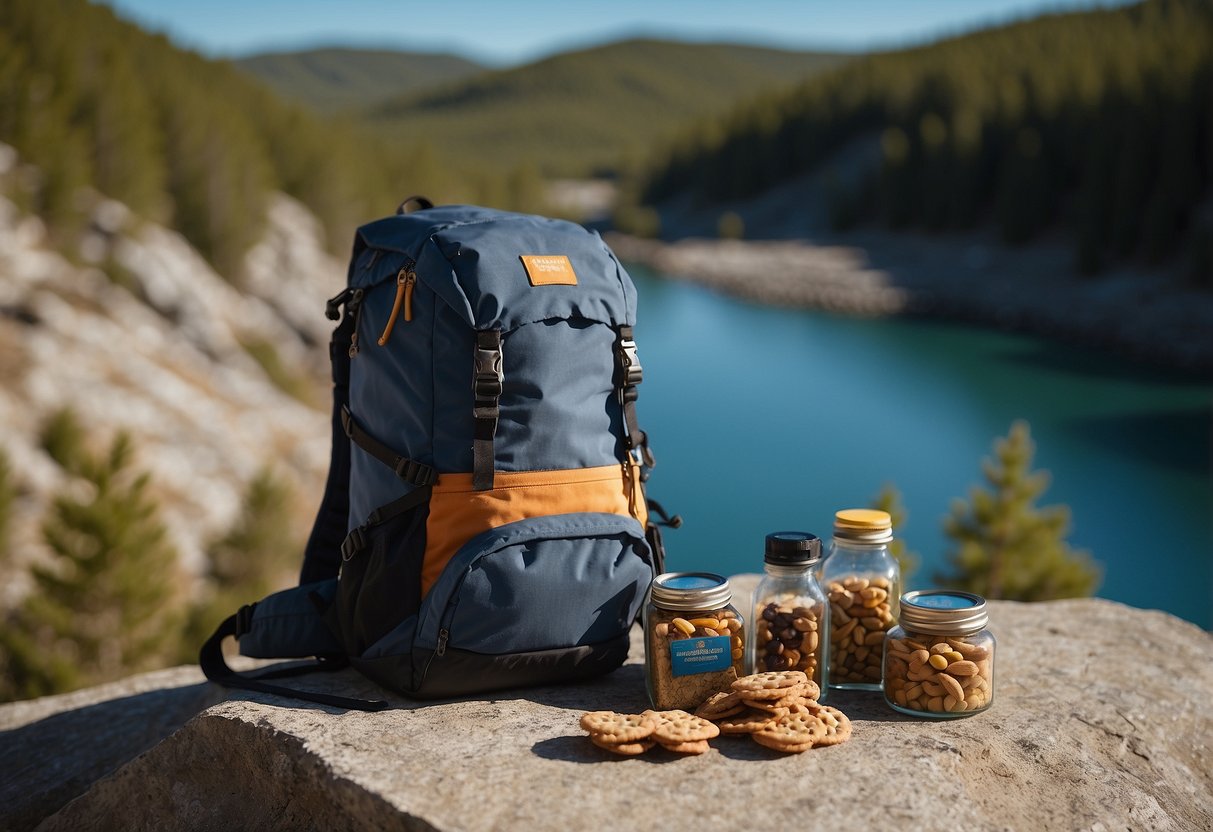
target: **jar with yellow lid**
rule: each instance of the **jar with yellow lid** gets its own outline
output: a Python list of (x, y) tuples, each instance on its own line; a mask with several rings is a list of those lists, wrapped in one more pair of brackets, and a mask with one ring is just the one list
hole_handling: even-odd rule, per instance
[(884, 655), (883, 689), (886, 702), (895, 710), (920, 717), (947, 718), (966, 716), (986, 710), (993, 702), (993, 669), (995, 638), (988, 628), (987, 604), (982, 597), (970, 593), (948, 590), (911, 591), (901, 597), (900, 623), (887, 634)]
[(833, 538), (822, 568), (822, 581), (830, 603), (829, 669), (828, 676), (830, 688), (881, 690), (883, 645), (885, 633), (896, 625), (900, 582), (899, 565), (888, 549), (893, 539), (891, 517), (887, 512), (867, 509), (849, 509), (836, 512)]

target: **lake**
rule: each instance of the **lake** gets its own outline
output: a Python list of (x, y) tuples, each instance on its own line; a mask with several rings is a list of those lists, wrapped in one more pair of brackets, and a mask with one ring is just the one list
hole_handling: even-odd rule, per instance
[(1108, 355), (1042, 339), (957, 325), (901, 319), (869, 320), (754, 305), (629, 265), (641, 296), (637, 340), (645, 375), (638, 411), (659, 460), (647, 493), (686, 520), (682, 529), (666, 531), (669, 570), (761, 571), (764, 534), (798, 528), (829, 538), (834, 510), (868, 505), (886, 481), (900, 488), (909, 519), (896, 532), (922, 560), (904, 588), (925, 588), (945, 565), (948, 542), (941, 525), (952, 501), (981, 481), (981, 461), (1017, 417), (1029, 420), (1037, 449), (1033, 468), (1050, 470), (1053, 482), (1038, 504), (1067, 504), (1072, 510), (1071, 546), (1090, 551), (1105, 569), (1098, 595), (1140, 607), (1163, 609), (1208, 628), (1213, 627), (1213, 395), (1208, 384), (1125, 363)]

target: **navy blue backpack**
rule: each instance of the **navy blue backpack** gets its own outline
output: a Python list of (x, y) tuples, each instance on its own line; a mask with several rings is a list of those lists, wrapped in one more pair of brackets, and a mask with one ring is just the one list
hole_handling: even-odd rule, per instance
[[(304, 556), (300, 585), (244, 607), (222, 624), (199, 656), (207, 677), (224, 685), (287, 695), (347, 708), (376, 709), (387, 704), (281, 688), (264, 680), (294, 672), (351, 666), (388, 689), (416, 698), (448, 697), (496, 689), (587, 678), (613, 670), (627, 658), (628, 634), (651, 578), (664, 568), (660, 524), (651, 520), (643, 484), (654, 462), (634, 406), (642, 374), (633, 337), (637, 292), (628, 274), (598, 235), (571, 222), (468, 206), (437, 206), (418, 196), (405, 201), (395, 216), (366, 224), (356, 234), (346, 289), (328, 303), (327, 316), (338, 322), (331, 344), (334, 389), (332, 461), (324, 496)], [(317, 662), (255, 677), (231, 671), (223, 660), (221, 642), (236, 636), (242, 655), (265, 658), (314, 657)]]

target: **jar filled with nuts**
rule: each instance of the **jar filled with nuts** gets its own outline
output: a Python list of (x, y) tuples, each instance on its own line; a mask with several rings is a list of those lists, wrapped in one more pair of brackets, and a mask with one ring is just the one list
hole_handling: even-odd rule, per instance
[(744, 671), (744, 653), (745, 635), (743, 618), (731, 604), (732, 593), (728, 581), (721, 576), (709, 573), (684, 572), (659, 574), (652, 582), (643, 617), (647, 686), (649, 697), (654, 707), (661, 710), (697, 708), (711, 693), (727, 689)]
[(828, 677), (831, 688), (877, 690), (881, 689), (882, 651), (885, 632), (895, 626), (900, 585), (899, 565), (889, 552), (889, 545), (893, 540), (891, 517), (887, 512), (867, 509), (850, 509), (836, 512), (833, 540), (822, 567), (822, 579), (830, 604), (829, 666)]
[(993, 699), (993, 666), (995, 639), (987, 628), (988, 616), (985, 599), (973, 594), (956, 591), (932, 590), (908, 592), (901, 598), (900, 624), (888, 633), (884, 654), (884, 699), (895, 710), (915, 716), (950, 718), (971, 715), (988, 709)]
[(804, 532), (779, 532), (766, 535), (764, 563), (765, 576), (755, 590), (749, 637), (747, 668), (749, 673), (782, 670), (800, 670), (816, 683), (824, 695), (827, 689), (826, 666), (828, 615), (825, 595), (814, 573), (821, 556), (821, 541), (817, 536)]

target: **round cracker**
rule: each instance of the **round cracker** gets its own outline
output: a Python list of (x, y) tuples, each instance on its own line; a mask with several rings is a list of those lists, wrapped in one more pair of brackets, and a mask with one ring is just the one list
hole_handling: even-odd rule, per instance
[(717, 724), (722, 734), (751, 734), (771, 724), (775, 720), (776, 715), (760, 711), (749, 710), (744, 713), (723, 719)]
[(744, 698), (743, 703), (752, 709), (759, 710), (774, 716), (781, 716), (787, 714), (791, 709), (787, 706), (777, 704), (777, 701), (767, 700), (755, 700)]
[(686, 754), (699, 754), (706, 753), (710, 747), (708, 742), (705, 738), (704, 740), (690, 741), (679, 743), (660, 743), (663, 748), (672, 752)]
[(605, 741), (600, 735), (590, 734), (589, 737), (592, 743), (600, 748), (619, 755), (630, 756), (640, 755), (655, 745), (653, 741), (649, 740), (634, 742), (613, 743)]
[(852, 725), (848, 717), (841, 711), (830, 706), (816, 705), (814, 714), (825, 727), (826, 731), (823, 737), (815, 741), (816, 746), (827, 746), (841, 744), (850, 738), (852, 731)]
[(771, 739), (767, 736), (756, 733), (751, 735), (755, 742), (770, 749), (786, 753), (798, 753), (809, 750), (816, 744), (812, 741), (796, 744), (781, 743)]
[(721, 691), (710, 696), (695, 710), (695, 715), (713, 721), (739, 713), (745, 708), (741, 700), (740, 694), (734, 691)]
[(773, 748), (777, 745), (796, 746), (808, 743), (815, 743), (827, 734), (826, 724), (816, 715), (807, 709), (779, 717), (766, 727), (755, 733), (756, 738), (761, 735), (764, 741), (759, 743)]
[(639, 741), (652, 735), (656, 722), (647, 711), (643, 714), (624, 714), (608, 711), (586, 712), (580, 719), (580, 726), (589, 733), (598, 735), (606, 742), (622, 743)]
[(754, 674), (737, 679), (731, 685), (732, 690), (741, 692), (743, 697), (756, 699), (781, 698), (787, 691), (783, 690), (808, 682), (808, 677), (801, 671), (789, 671), (770, 671)]
[(653, 738), (662, 743), (685, 743), (711, 739), (719, 735), (719, 728), (711, 721), (680, 710), (657, 712), (659, 718), (653, 732)]

